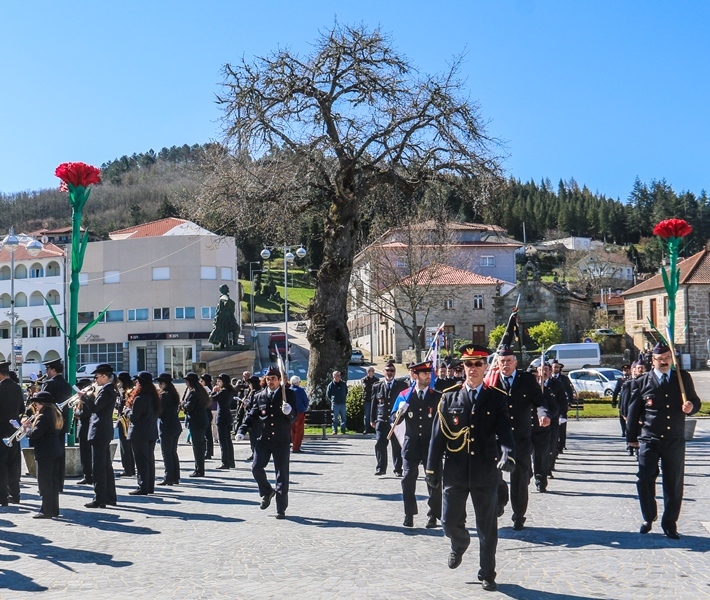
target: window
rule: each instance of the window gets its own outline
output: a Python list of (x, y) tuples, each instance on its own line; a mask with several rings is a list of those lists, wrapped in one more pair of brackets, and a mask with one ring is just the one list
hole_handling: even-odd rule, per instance
[(79, 282), (80, 286), (84, 286), (88, 285), (88, 274), (86, 273), (79, 273)]
[(153, 320), (170, 320), (170, 307), (164, 307), (162, 308), (153, 308)]
[(479, 294), (474, 294), (473, 299), (473, 309), (483, 309), (483, 295)]
[(207, 266), (201, 266), (201, 280), (217, 280), (217, 267)]
[(54, 326), (48, 325), (46, 329), (47, 331), (47, 337), (60, 337), (60, 330), (58, 326)]
[(149, 317), (149, 308), (140, 308), (138, 309), (128, 309), (128, 321), (147, 321)]
[(30, 278), (39, 278), (43, 277), (43, 268), (39, 265), (33, 265), (30, 270), (29, 273)]
[(170, 280), (170, 267), (153, 267), (152, 272), (152, 279), (157, 281), (158, 280)]
[(216, 312), (216, 307), (201, 307), (201, 319), (214, 319)]
[(104, 284), (116, 284), (120, 283), (120, 271), (104, 271)]
[(486, 337), (485, 326), (483, 325), (472, 325), (472, 342), (475, 344), (486, 345), (488, 341)]
[(175, 307), (175, 319), (195, 319), (195, 307)]
[(668, 306), (669, 300), (668, 296), (664, 296), (663, 301), (663, 316), (668, 316)]
[(123, 343), (110, 343), (78, 344), (78, 350), (77, 365), (81, 365), (91, 363), (106, 363), (111, 364), (116, 372), (125, 370), (123, 350)]
[(0, 339), (9, 339), (10, 335), (9, 336), (10, 332), (9, 328), (2, 328), (4, 329), (0, 329)]
[(86, 311), (82, 312), (78, 312), (78, 323), (85, 323), (83, 324), (89, 323), (93, 320), (95, 315), (93, 311)]
[(30, 329), (30, 337), (35, 338), (39, 338), (43, 337), (44, 333), (44, 328), (41, 326), (32, 326)]
[(123, 322), (124, 318), (123, 310), (108, 310), (103, 315), (99, 322), (103, 322), (107, 323), (114, 322)]
[(225, 281), (231, 281), (233, 280), (232, 269), (231, 267), (221, 267), (221, 279)]
[(453, 310), (454, 308), (454, 298), (450, 298), (445, 300), (444, 305), (444, 310)]
[(643, 320), (643, 302), (641, 301), (637, 301), (636, 304), (636, 319), (639, 320)]
[(480, 262), (480, 266), (483, 267), (494, 267), (495, 265), (495, 256), (482, 256)]

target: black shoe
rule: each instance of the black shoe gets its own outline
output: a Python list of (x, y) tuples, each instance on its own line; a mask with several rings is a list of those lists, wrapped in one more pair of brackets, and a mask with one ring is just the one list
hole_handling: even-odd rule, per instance
[(92, 480), (85, 477), (80, 480), (77, 483), (81, 485), (92, 485), (93, 483), (93, 481)]
[(277, 512), (276, 516), (275, 518), (280, 520), (285, 519), (285, 513), (283, 512)]
[(253, 460), (253, 454), (251, 455), (246, 459), (245, 458), (245, 462), (249, 462)]
[(430, 516), (425, 526), (428, 529), (432, 529), (437, 527), (438, 526), (437, 519), (436, 517), (432, 516)]
[(260, 509), (264, 510), (268, 508), (270, 505), (272, 500), (275, 496), (277, 491), (273, 490), (270, 493), (262, 497), (262, 500), (260, 505)]
[(664, 528), (663, 531), (665, 536), (669, 538), (670, 539), (676, 540), (680, 539), (680, 536), (676, 529), (668, 529)]
[(646, 534), (650, 532), (652, 528), (652, 522), (650, 522), (644, 521), (641, 525), (639, 531), (640, 534)]
[(375, 474), (375, 476), (382, 476), (386, 474), (386, 471), (376, 471)]
[(145, 491), (139, 488), (138, 488), (127, 493), (130, 495), (148, 495), (148, 492)]
[(514, 520), (513, 525), (513, 530), (518, 531), (523, 530), (524, 528), (524, 522), (521, 520)]
[(401, 471), (395, 471), (394, 473), (396, 477), (401, 478), (403, 476), (403, 472)]
[(462, 555), (455, 552), (450, 552), (448, 560), (448, 567), (451, 569), (455, 569), (461, 564), (462, 560)]
[(172, 482), (171, 482), (167, 480), (163, 480), (157, 483), (158, 486), (167, 486), (172, 485)]
[(405, 515), (403, 523), (404, 528), (405, 527), (413, 527), (413, 516), (411, 515)]
[(194, 471), (193, 473), (189, 474), (189, 477), (203, 477), (205, 473), (201, 472)]
[(215, 468), (218, 470), (228, 470), (231, 468), (225, 465), (219, 465), (221, 466)]
[(84, 506), (88, 508), (106, 508), (106, 504), (101, 504), (96, 501), (91, 501), (93, 502), (86, 503)]
[(553, 479), (555, 479), (555, 477), (553, 473), (552, 472), (548, 474), (548, 478)]
[(20, 498), (18, 495), (17, 497), (11, 496), (13, 497), (9, 497), (8, 502), (11, 504), (20, 504)]
[(0, 502), (0, 506), (2, 507), (6, 507), (8, 506), (8, 502)]
[(491, 580), (483, 579), (482, 582), (482, 586), (483, 590), (489, 591), (493, 591), (497, 589), (497, 585), (495, 581), (496, 580)]
[(38, 514), (33, 515), (33, 517), (31, 518), (38, 519), (50, 519), (54, 518), (50, 515), (40, 512), (36, 513)]

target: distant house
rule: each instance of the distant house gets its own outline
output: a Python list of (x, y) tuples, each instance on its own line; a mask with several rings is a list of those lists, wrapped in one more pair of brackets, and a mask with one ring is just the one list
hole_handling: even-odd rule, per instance
[(623, 252), (611, 252), (601, 249), (594, 252), (591, 252), (580, 259), (575, 266), (579, 276), (586, 277), (591, 281), (606, 282), (605, 287), (615, 282), (620, 286), (625, 287), (634, 281), (634, 264), (627, 258)]
[(569, 236), (569, 237), (550, 240), (546, 240), (536, 243), (535, 246), (542, 247), (561, 247), (571, 251), (592, 251), (604, 246), (603, 242), (593, 240), (587, 237), (583, 237)]
[[(43, 228), (26, 234), (39, 240), (44, 244), (50, 243), (61, 247), (71, 244), (72, 236), (72, 226), (65, 226), (67, 227), (53, 228)], [(98, 241), (100, 238), (96, 235), (90, 232), (89, 233), (89, 241)], [(83, 227), (80, 230), (82, 234), (86, 231)]]
[[(679, 263), (680, 275), (680, 283), (676, 298), (676, 308), (674, 334), (675, 344), (681, 353), (690, 354), (693, 368), (704, 366), (708, 356), (708, 341), (710, 337), (710, 258), (707, 248)], [(622, 293), (625, 303), (625, 329), (637, 353), (656, 344), (658, 337), (651, 324), (664, 335), (668, 321), (668, 298), (663, 285), (662, 275), (659, 273)]]

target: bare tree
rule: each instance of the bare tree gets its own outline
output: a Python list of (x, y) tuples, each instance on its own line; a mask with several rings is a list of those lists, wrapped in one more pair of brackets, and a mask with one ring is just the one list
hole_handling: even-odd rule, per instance
[(346, 372), (351, 349), (347, 327), (346, 303), (363, 199), (378, 185), (393, 185), (405, 196), (427, 181), (438, 179), (466, 179), (475, 189), (475, 199), (484, 201), (491, 186), (499, 182), (498, 143), (487, 135), (476, 104), (462, 96), (463, 86), (457, 78), (458, 61), (443, 75), (423, 77), (393, 49), (391, 42), (378, 30), (337, 25), (319, 37), (311, 53), (303, 58), (287, 50), (279, 50), (267, 57), (224, 67), (224, 88), (217, 101), (223, 106), (226, 141), (230, 153), (219, 156), (201, 198), (196, 201), (196, 212), (224, 222), (238, 222), (241, 227), (263, 227), (264, 233), (288, 241), (288, 228), (300, 214), (317, 214), (324, 221), (323, 262), (316, 279), (316, 291), (308, 312), (312, 322), (307, 336), (311, 346), (308, 383), (310, 397), (316, 402), (322, 398), (329, 374), (334, 368)]

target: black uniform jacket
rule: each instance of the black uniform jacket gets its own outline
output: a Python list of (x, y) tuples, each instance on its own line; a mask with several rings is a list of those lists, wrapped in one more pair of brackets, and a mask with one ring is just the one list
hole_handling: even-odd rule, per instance
[(234, 395), (234, 390), (232, 389), (223, 388), (217, 393), (212, 395), (213, 401), (216, 401), (218, 406), (217, 411), (216, 424), (219, 426), (227, 426), (231, 424), (233, 419), (232, 418), (231, 407)]
[(569, 377), (562, 373), (555, 377), (554, 375), (550, 378), (559, 383), (562, 387), (564, 391), (564, 395), (562, 399), (562, 403), (559, 407), (559, 416), (567, 418), (569, 404), (573, 402), (574, 396), (574, 389)]
[[(632, 384), (627, 423), (627, 442), (635, 442), (640, 439), (645, 441), (684, 438), (686, 412), (682, 412), (682, 403), (680, 387), (677, 377), (677, 371), (673, 370), (670, 374), (670, 381), (663, 387), (652, 370), (634, 380)], [(692, 379), (686, 371), (680, 371), (687, 398), (693, 405), (692, 415), (700, 409), (701, 402), (695, 391)]]
[(282, 407), (283, 401), (281, 389), (277, 389), (272, 400), (268, 388), (254, 395), (251, 407), (239, 429), (239, 433), (243, 435), (251, 429), (255, 432), (257, 441), (281, 444), (289, 444), (291, 440), (291, 424), (296, 418), (296, 402), (294, 393), (291, 389), (286, 389), (286, 400), (293, 410), (287, 415), (283, 414)]
[[(557, 419), (560, 415), (560, 407), (565, 403), (565, 392), (561, 383), (555, 379), (549, 378), (542, 389), (543, 397), (547, 403), (548, 415), (551, 420)], [(533, 419), (532, 424), (532, 430), (540, 432), (546, 428), (541, 427), (537, 419)], [(540, 387), (538, 382), (538, 388)]]
[(54, 407), (45, 406), (41, 408), (38, 416), (32, 418), (34, 423), (26, 435), (30, 439), (34, 448), (34, 452), (36, 460), (46, 460), (58, 458), (62, 454), (64, 447), (64, 443), (61, 429), (56, 429), (55, 411)]
[(373, 386), (371, 409), (371, 417), (372, 422), (389, 422), (393, 404), (399, 394), (408, 388), (406, 381), (399, 379), (393, 380), (390, 392), (387, 392), (387, 382), (383, 379)]
[(113, 415), (116, 399), (118, 394), (112, 382), (108, 383), (99, 389), (99, 391), (90, 405), (91, 411), (87, 439), (97, 442), (110, 442), (113, 438)]
[(64, 378), (61, 374), (57, 374), (51, 379), (46, 382), (43, 387), (43, 391), (51, 393), (56, 403), (61, 404), (75, 394), (71, 386)]
[(160, 393), (160, 399), (161, 411), (158, 422), (159, 432), (162, 435), (174, 435), (182, 431), (182, 425), (178, 415), (179, 411), (179, 398), (175, 395), (169, 393), (164, 390)]
[[(508, 407), (514, 438), (522, 439), (531, 437), (531, 413), (534, 421), (549, 416), (547, 402), (544, 396), (535, 376), (531, 373), (517, 369), (513, 381), (512, 387), (508, 393)], [(499, 388), (504, 389), (502, 382)]]
[(403, 458), (412, 461), (427, 461), (429, 446), (434, 420), (442, 394), (430, 388), (426, 390), (423, 401), (421, 401), (415, 388), (410, 395), (407, 410), (404, 415), (405, 427), (406, 427), (402, 452)]
[(208, 410), (193, 389), (187, 388), (182, 401), (183, 407), (186, 413), (189, 417), (189, 423), (188, 427), (191, 429), (201, 429), (209, 427), (209, 420), (207, 416), (207, 412)]
[(14, 433), (16, 429), (9, 421), (12, 419), (19, 421), (19, 417), (25, 412), (25, 408), (23, 395), (21, 387), (11, 379), (7, 378), (0, 382), (0, 437), (8, 437)]
[(134, 399), (132, 407), (127, 412), (130, 423), (126, 438), (137, 441), (155, 441), (158, 437), (158, 433), (157, 416), (154, 410), (154, 401), (153, 396), (150, 391), (141, 391)]
[(623, 381), (618, 397), (620, 415), (627, 419), (631, 393), (632, 386), (634, 379), (630, 378)]
[(440, 468), (442, 456), (445, 456), (443, 482), (445, 486), (485, 487), (498, 485), (499, 477), (497, 464), (500, 459), (499, 444), (514, 450), (514, 442), (506, 395), (497, 389), (483, 386), (473, 405), (464, 386), (444, 394), (438, 408), (433, 427), (427, 462), (426, 470), (438, 474)]

